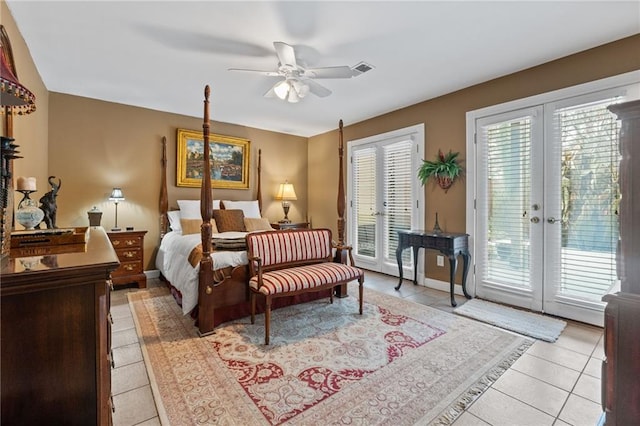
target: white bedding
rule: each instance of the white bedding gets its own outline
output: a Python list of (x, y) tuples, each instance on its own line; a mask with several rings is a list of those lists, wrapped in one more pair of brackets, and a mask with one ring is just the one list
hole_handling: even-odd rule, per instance
[[(187, 235), (175, 232), (169, 232), (163, 238), (156, 259), (156, 266), (168, 281), (182, 293), (182, 309), (185, 316), (197, 305), (198, 291), (198, 281), (199, 263), (194, 269), (188, 261), (188, 257), (194, 247), (201, 243), (201, 237), (200, 233)], [(211, 253), (215, 269), (232, 266), (233, 267), (248, 263), (246, 251), (223, 251)], [(246, 232), (227, 232), (219, 234), (213, 234), (213, 238), (240, 238), (245, 236)]]

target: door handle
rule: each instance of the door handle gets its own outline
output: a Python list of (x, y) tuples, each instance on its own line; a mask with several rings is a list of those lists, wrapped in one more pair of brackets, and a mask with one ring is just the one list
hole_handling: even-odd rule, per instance
[(547, 220), (548, 223), (550, 224), (554, 224), (558, 222), (559, 222), (559, 220), (554, 218), (555, 217), (549, 217)]
[(529, 220), (533, 223), (536, 224), (540, 222), (540, 221), (539, 217), (533, 217)]

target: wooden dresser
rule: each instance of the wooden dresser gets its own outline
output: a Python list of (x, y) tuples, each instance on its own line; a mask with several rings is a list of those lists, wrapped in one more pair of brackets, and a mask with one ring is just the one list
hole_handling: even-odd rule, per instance
[(90, 229), (85, 252), (6, 259), (0, 271), (1, 361), (1, 424), (40, 425), (46, 424), (111, 425), (111, 361), (110, 298), (109, 281), (110, 273), (118, 267), (118, 260), (104, 230), (98, 227)]
[(638, 164), (640, 157), (640, 101), (634, 101), (608, 107), (622, 122), (620, 137), (620, 186), (621, 198), (619, 210), (620, 238), (617, 256), (618, 274), (620, 281), (620, 292), (608, 295), (602, 299), (606, 301), (604, 342), (605, 360), (602, 367), (602, 403), (606, 425), (640, 425), (640, 168)]
[(146, 230), (138, 230), (136, 231), (109, 231), (108, 235), (120, 262), (120, 267), (112, 273), (112, 280), (114, 285), (137, 283), (139, 288), (146, 288), (146, 276), (143, 270), (144, 248), (144, 237), (147, 232)]

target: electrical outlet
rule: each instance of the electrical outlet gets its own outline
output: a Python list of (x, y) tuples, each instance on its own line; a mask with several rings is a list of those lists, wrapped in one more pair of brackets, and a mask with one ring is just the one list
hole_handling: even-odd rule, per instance
[(444, 267), (444, 256), (438, 255), (437, 258), (437, 266), (442, 267)]

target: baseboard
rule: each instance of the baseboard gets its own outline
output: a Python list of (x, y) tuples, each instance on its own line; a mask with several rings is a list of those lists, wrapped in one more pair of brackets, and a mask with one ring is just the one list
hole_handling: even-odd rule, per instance
[[(449, 293), (450, 291), (450, 283), (442, 281), (424, 277), (422, 285), (426, 286), (426, 287), (442, 291)], [(463, 295), (462, 289), (461, 285), (456, 284), (454, 287), (454, 295)]]
[(157, 270), (152, 270), (144, 271), (145, 276), (146, 274), (147, 279), (158, 278), (159, 278), (160, 274), (160, 271), (156, 269)]

